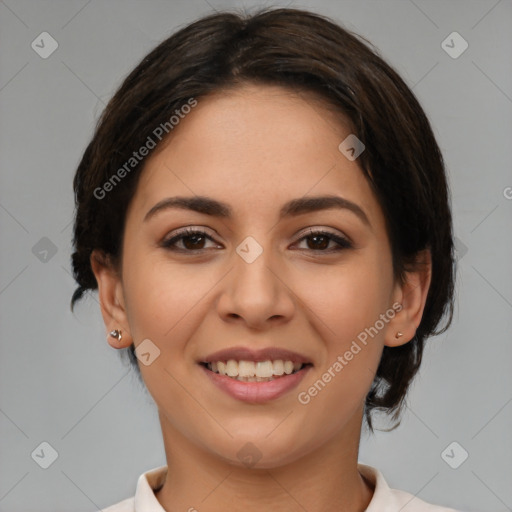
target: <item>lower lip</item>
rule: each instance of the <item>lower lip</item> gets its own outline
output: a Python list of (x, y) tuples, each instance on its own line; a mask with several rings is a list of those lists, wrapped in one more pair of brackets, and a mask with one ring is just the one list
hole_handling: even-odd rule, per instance
[(311, 365), (306, 366), (298, 372), (280, 377), (278, 377), (271, 381), (261, 382), (244, 382), (211, 371), (204, 366), (200, 365), (203, 370), (211, 381), (220, 389), (236, 399), (248, 402), (257, 403), (263, 403), (278, 398), (294, 388), (299, 384), (311, 367)]

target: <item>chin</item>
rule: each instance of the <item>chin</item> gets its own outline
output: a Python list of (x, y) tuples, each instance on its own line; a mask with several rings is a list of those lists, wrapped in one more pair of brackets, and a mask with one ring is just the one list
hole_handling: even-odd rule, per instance
[(211, 452), (216, 456), (222, 458), (226, 463), (240, 468), (255, 469), (272, 469), (284, 466), (292, 463), (299, 459), (309, 451), (306, 445), (301, 449), (301, 445), (307, 441), (301, 441), (295, 437), (289, 436), (279, 436), (276, 432), (268, 435), (269, 430), (264, 433), (251, 435), (247, 433), (242, 436), (236, 436), (223, 444), (226, 450), (219, 451), (218, 447)]

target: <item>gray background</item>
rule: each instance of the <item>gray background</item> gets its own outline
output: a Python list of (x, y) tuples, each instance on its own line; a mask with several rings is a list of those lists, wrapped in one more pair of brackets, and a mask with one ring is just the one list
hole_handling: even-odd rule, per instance
[[(73, 202), (72, 180), (77, 163), (90, 138), (97, 117), (123, 78), (152, 47), (183, 25), (216, 9), (260, 5), (264, 2), (218, 1), (39, 1), (0, 0), (0, 218), (1, 240), (0, 293), (1, 322), (0, 369), (0, 511), (93, 511), (134, 495), (137, 477), (144, 471), (166, 463), (156, 409), (150, 397), (139, 388), (134, 373), (119, 359), (119, 353), (107, 345), (96, 294), (87, 297), (71, 315), (68, 304), (75, 285), (70, 273)], [(450, 331), (429, 341), (420, 374), (413, 385), (402, 424), (396, 431), (361, 438), (360, 461), (380, 468), (391, 487), (406, 490), (427, 501), (465, 510), (493, 512), (512, 510), (512, 288), (511, 284), (512, 142), (512, 1), (325, 1), (317, 2), (272, 2), (274, 6), (304, 7), (325, 14), (371, 40), (414, 90), (430, 118), (446, 160), (453, 197), (453, 210), (459, 262), (456, 315)], [(45, 30), (59, 43), (56, 51), (44, 60), (30, 45)], [(455, 30), (470, 44), (457, 59), (448, 55), (440, 44)], [(31, 455), (45, 441), (59, 454), (49, 469), (42, 469)], [(466, 449), (470, 457), (455, 470), (441, 457), (446, 447), (455, 441), (459, 444), (449, 453), (454, 464)]]

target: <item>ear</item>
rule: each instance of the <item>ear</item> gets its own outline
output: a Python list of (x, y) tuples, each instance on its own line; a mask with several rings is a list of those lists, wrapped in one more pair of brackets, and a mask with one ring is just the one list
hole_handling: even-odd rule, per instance
[[(406, 272), (405, 282), (396, 284), (394, 295), (394, 300), (398, 303), (402, 305), (402, 309), (398, 310), (394, 318), (389, 322), (384, 345), (392, 347), (402, 345), (410, 341), (414, 336), (419, 325), (420, 325), (431, 281), (432, 268), (431, 253), (429, 249), (425, 249), (417, 254), (416, 263), (416, 268), (414, 271)], [(402, 333), (402, 336), (396, 337), (397, 332)]]
[[(98, 295), (103, 319), (107, 330), (106, 334), (108, 343), (114, 348), (125, 348), (131, 345), (132, 339), (130, 333), (125, 306), (121, 277), (111, 262), (110, 258), (101, 251), (93, 250), (90, 257), (90, 263), (98, 285)], [(122, 337), (121, 341), (109, 335), (113, 329), (121, 330)]]

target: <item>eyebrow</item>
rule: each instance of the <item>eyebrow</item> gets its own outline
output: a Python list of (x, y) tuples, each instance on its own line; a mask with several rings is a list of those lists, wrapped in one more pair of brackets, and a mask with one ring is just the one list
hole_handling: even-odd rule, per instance
[[(324, 196), (311, 196), (294, 199), (284, 204), (280, 210), (279, 216), (279, 220), (304, 214), (329, 209), (346, 209), (354, 213), (366, 225), (371, 228), (371, 225), (367, 216), (363, 209), (355, 203), (339, 196), (331, 195)], [(144, 223), (159, 212), (169, 209), (176, 208), (189, 210), (215, 217), (230, 219), (233, 213), (231, 207), (227, 204), (205, 196), (200, 196), (188, 197), (178, 196), (163, 199), (153, 206), (146, 214), (144, 218)]]

